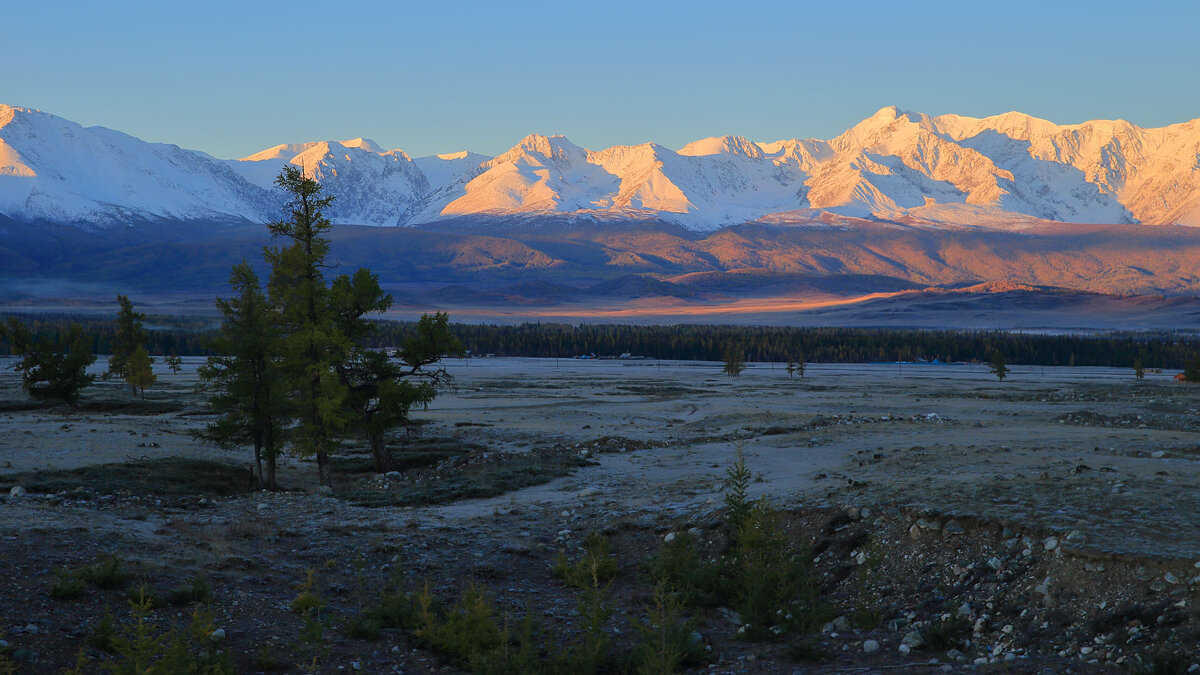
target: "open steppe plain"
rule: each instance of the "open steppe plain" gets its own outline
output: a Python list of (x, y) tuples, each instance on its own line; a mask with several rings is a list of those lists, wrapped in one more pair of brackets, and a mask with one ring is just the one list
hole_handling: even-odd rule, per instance
[[(250, 451), (218, 449), (190, 435), (210, 419), (195, 388), (197, 359), (187, 359), (180, 375), (162, 369), (143, 403), (114, 382), (97, 383), (78, 410), (31, 406), (7, 366), (0, 374), (0, 487), (25, 486), (26, 495), (0, 497), (0, 630), (20, 673), (56, 672), (74, 664), (81, 649), (95, 666), (105, 656), (86, 642), (104, 613), (128, 620), (128, 591), (89, 589), (72, 600), (50, 598), (57, 571), (87, 566), (105, 552), (118, 555), (132, 579), (160, 593), (201, 574), (211, 582), (214, 624), (223, 631), (222, 647), (245, 673), (265, 670), (261, 645), (270, 644), (282, 672), (298, 672), (300, 620), (288, 607), (310, 568), (327, 603), (326, 647), (317, 672), (459, 672), (453, 663), (403, 630), (385, 630), (378, 640), (351, 639), (340, 627), (372, 601), (397, 563), (414, 585), (425, 579), (443, 597), (452, 598), (472, 580), (489, 591), (499, 612), (528, 613), (570, 637), (580, 624), (576, 593), (550, 574), (558, 550), (573, 558), (589, 532), (608, 535), (618, 562), (606, 627), (618, 657), (641, 638), (630, 622), (642, 616), (654, 585), (644, 566), (670, 534), (690, 532), (712, 558), (723, 546), (722, 499), (727, 470), (739, 445), (754, 476), (749, 492), (783, 510), (782, 528), (814, 559), (813, 574), (831, 619), (796, 650), (797, 635), (764, 643), (739, 640), (737, 615), (723, 607), (689, 613), (709, 661), (691, 666), (694, 672), (732, 673), (1009, 672), (1131, 672), (1154, 659), (1188, 668), (1200, 654), (1200, 387), (1172, 382), (1173, 370), (1135, 380), (1131, 369), (1015, 367), (1003, 383), (978, 364), (810, 364), (803, 378), (787, 376), (782, 364), (753, 363), (735, 379), (713, 363), (485, 358), (448, 361), (454, 383), (419, 418), (416, 434), (394, 439), (397, 459), (416, 448), (443, 452), (446, 458), (388, 477), (363, 469), (363, 449), (349, 446), (336, 458), (333, 495), (317, 490), (313, 463), (285, 457), (276, 494), (241, 490), (227, 496), (122, 486), (119, 473), (142, 461), (179, 457), (250, 466)], [(438, 484), (456, 483), (467, 496), (499, 468), (535, 450), (583, 465), (547, 472), (548, 481), (496, 495), (420, 505)], [(72, 479), (62, 471), (123, 462), (106, 480)], [(154, 615), (159, 624), (186, 622), (187, 608), (169, 607)], [(931, 625), (961, 630), (945, 644), (929, 644)]]

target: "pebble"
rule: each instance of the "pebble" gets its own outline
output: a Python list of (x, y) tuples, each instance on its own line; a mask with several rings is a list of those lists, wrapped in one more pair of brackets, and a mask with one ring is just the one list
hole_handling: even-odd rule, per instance
[(1058, 548), (1059, 540), (1055, 537), (1049, 537), (1044, 540), (1043, 544), (1046, 551), (1052, 551)]
[(1045, 596), (1050, 594), (1050, 588), (1053, 582), (1053, 581), (1050, 577), (1046, 577), (1034, 590), (1039, 594)]
[(872, 639), (864, 641), (862, 648), (864, 653), (872, 653), (877, 651), (880, 649), (880, 645), (878, 641)]
[(912, 648), (906, 644), (902, 644), (898, 646), (897, 650), (900, 654), (907, 655), (911, 652)]
[(676, 539), (676, 532), (670, 532), (665, 535), (663, 539), (664, 543), (670, 543)]
[(1165, 582), (1172, 585), (1176, 585), (1180, 583), (1180, 579), (1175, 575), (1169, 572), (1165, 573), (1163, 578)]
[(18, 485), (11, 487), (9, 494), (13, 497), (21, 497), (26, 495), (27, 493), (26, 489), (23, 486)]
[(261, 512), (266, 510), (270, 507), (266, 504), (264, 503), (260, 503), (256, 505), (256, 510)]
[(1165, 452), (1161, 450), (1151, 452), (1151, 459), (1160, 459), (1165, 456)]
[(215, 641), (219, 641), (224, 639), (226, 635), (224, 628), (217, 628), (210, 633), (210, 638)]
[(942, 530), (942, 534), (947, 537), (963, 535), (965, 531), (962, 525), (955, 521), (951, 520), (946, 523)]
[(918, 648), (924, 645), (924, 640), (919, 631), (909, 631), (904, 637), (901, 642), (902, 645), (911, 648)]

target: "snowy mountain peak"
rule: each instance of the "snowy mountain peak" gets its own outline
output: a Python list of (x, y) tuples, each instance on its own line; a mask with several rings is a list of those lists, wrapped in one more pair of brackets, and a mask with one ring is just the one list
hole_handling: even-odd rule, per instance
[(299, 166), (337, 198), (327, 214), (336, 224), (411, 225), (454, 216), (532, 214), (612, 219), (657, 218), (704, 230), (752, 220), (807, 223), (828, 214), (931, 224), (1000, 227), (1039, 221), (1200, 225), (1200, 119), (1151, 130), (1118, 119), (1061, 125), (1014, 111), (981, 119), (949, 114), (934, 116), (886, 106), (831, 140), (805, 139), (754, 142), (737, 135), (695, 140), (677, 151), (652, 143), (588, 150), (559, 135), (530, 134), (497, 158), (461, 151), (413, 159), (401, 149), (385, 150), (366, 138), (278, 145), (236, 160), (222, 160), (171, 145), (150, 143), (101, 127), (88, 128), (38, 110), (0, 105), (0, 214), (21, 221), (45, 220), (101, 227), (135, 220), (192, 219), (262, 222), (277, 217), (281, 197), (273, 183), (283, 165)]
[(360, 137), (358, 138), (342, 141), (341, 140), (340, 145), (350, 148), (358, 148), (370, 152), (372, 152), (383, 155), (384, 151), (380, 146), (370, 139)]
[(678, 151), (678, 155), (689, 156), (706, 156), (722, 154), (731, 155), (738, 155), (754, 159), (760, 159), (764, 156), (762, 149), (756, 144), (741, 136), (725, 136), (721, 137), (711, 137), (691, 142)]
[(493, 163), (501, 163), (515, 161), (523, 157), (534, 155), (549, 159), (565, 159), (584, 155), (585, 151), (568, 140), (565, 136), (559, 135), (546, 136), (539, 134), (529, 134), (515, 146), (505, 153), (492, 160)]

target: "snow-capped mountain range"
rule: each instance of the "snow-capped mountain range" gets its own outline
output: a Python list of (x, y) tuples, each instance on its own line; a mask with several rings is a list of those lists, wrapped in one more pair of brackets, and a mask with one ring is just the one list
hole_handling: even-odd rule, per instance
[(929, 116), (887, 106), (832, 140), (798, 139), (756, 143), (737, 136), (702, 139), (675, 151), (653, 143), (587, 151), (561, 136), (529, 135), (497, 158), (467, 152), (412, 158), (400, 149), (384, 150), (365, 138), (281, 145), (232, 161), (166, 144), (148, 143), (108, 128), (83, 126), (37, 110), (0, 105), (0, 214), (14, 220), (104, 227), (133, 221), (188, 220), (265, 222), (279, 217), (281, 197), (271, 184), (285, 163), (299, 167), (337, 198), (327, 215), (336, 223), (388, 226), (416, 225), (456, 217), (570, 216), (604, 220), (664, 220), (702, 231), (750, 221), (782, 223), (815, 222), (829, 214), (940, 226), (1013, 227), (1041, 221), (1200, 225), (1200, 119), (1159, 128), (1142, 128), (1121, 120), (1059, 125), (1016, 112), (980, 119), (953, 115)]

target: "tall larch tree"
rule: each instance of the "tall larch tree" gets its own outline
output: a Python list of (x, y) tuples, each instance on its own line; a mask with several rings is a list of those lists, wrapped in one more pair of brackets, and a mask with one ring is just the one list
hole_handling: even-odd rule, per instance
[(295, 423), (288, 430), (291, 447), (302, 457), (316, 457), (321, 486), (331, 487), (329, 456), (347, 422), (344, 410), (346, 388), (335, 369), (349, 350), (349, 341), (336, 329), (329, 306), (329, 294), (324, 275), (330, 242), (325, 235), (333, 226), (321, 213), (333, 200), (333, 196), (323, 196), (320, 183), (304, 176), (298, 168), (284, 167), (275, 183), (288, 194), (290, 219), (268, 224), (272, 234), (290, 241), (290, 245), (265, 248), (264, 256), (272, 268), (267, 292), (281, 329), (282, 379)]

